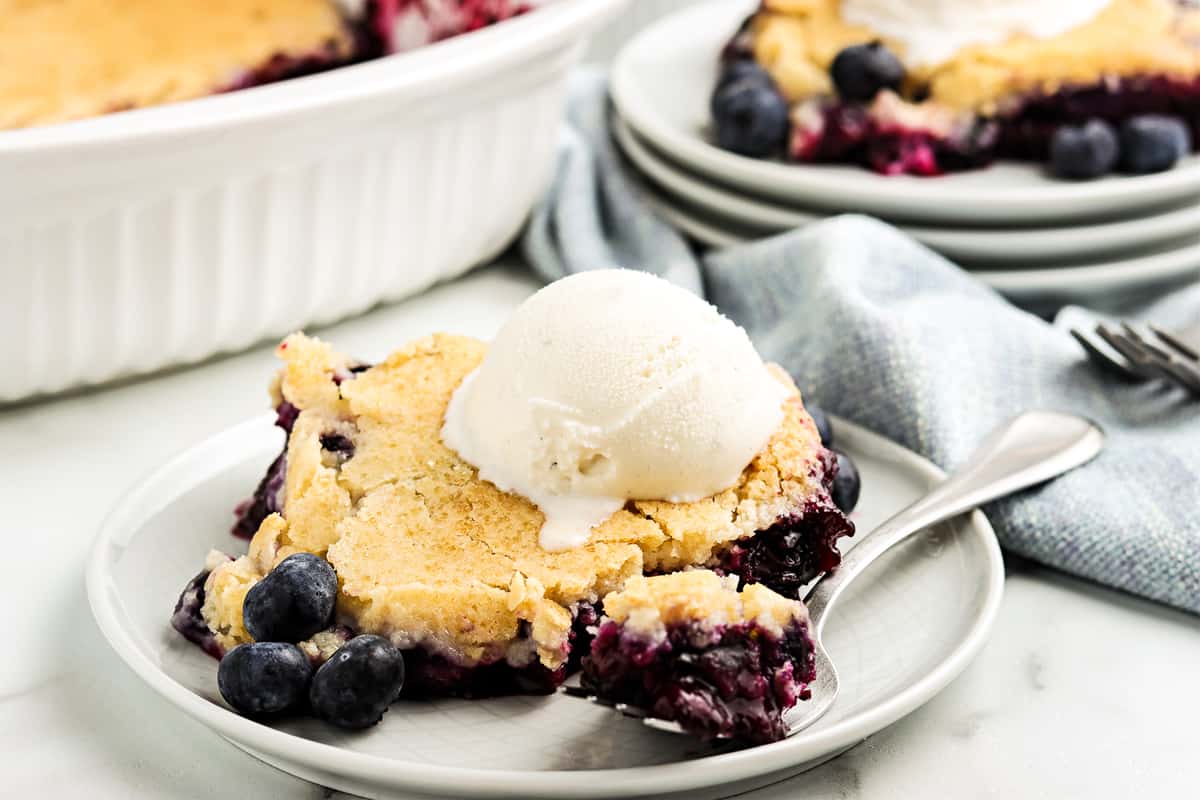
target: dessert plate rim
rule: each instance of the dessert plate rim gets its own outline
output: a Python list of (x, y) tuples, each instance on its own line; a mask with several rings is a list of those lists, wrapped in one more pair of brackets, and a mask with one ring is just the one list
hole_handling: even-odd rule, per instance
[[(995, 534), (981, 511), (964, 518), (960, 534), (974, 539), (985, 559), (972, 567), (987, 578), (979, 588), (976, 608), (963, 611), (965, 634), (932, 670), (899, 692), (821, 730), (807, 732), (773, 744), (661, 765), (581, 770), (500, 770), (434, 765), (354, 751), (311, 740), (247, 719), (201, 696), (170, 677), (145, 651), (118, 594), (114, 572), (124, 551), (143, 533), (148, 520), (249, 453), (257, 433), (271, 425), (275, 415), (268, 414), (228, 429), (187, 450), (146, 477), (119, 502), (102, 523), (85, 571), (88, 597), (96, 623), (117, 654), (142, 681), (170, 703), (247, 752), (299, 777), (362, 793), (412, 791), (459, 797), (490, 797), (595, 798), (695, 791), (799, 771), (823, 762), (920, 707), (959, 675), (985, 644), (1003, 595), (1004, 567)], [(913, 452), (857, 425), (837, 418), (839, 437), (846, 450), (866, 453), (930, 482), (942, 478), (941, 470)]]
[[(1045, 227), (939, 227), (895, 223), (897, 228), (950, 259), (966, 261), (968, 271), (978, 261), (993, 267), (1002, 264), (1079, 260), (1117, 251), (1129, 252), (1168, 244), (1200, 231), (1200, 204), (1188, 204), (1163, 209), (1137, 217)], [(760, 230), (767, 236), (828, 218), (837, 212), (803, 208), (776, 200), (751, 196), (710, 180), (675, 163), (641, 139), (628, 122), (618, 116), (612, 120), (613, 133), (621, 151), (660, 194), (670, 195), (712, 216), (713, 221)], [(1032, 271), (1039, 268), (1035, 265), (1021, 271)], [(1056, 265), (1041, 269), (1059, 269)]]
[(932, 178), (878, 175), (859, 166), (790, 164), (744, 157), (717, 148), (702, 136), (700, 119), (707, 120), (707, 110), (695, 107), (701, 97), (706, 98), (714, 79), (719, 49), (756, 5), (750, 0), (714, 0), (676, 12), (645, 29), (620, 51), (612, 67), (610, 94), (618, 112), (640, 136), (675, 162), (730, 188), (833, 211), (858, 212), (928, 224), (1041, 224), (1092, 219), (1140, 210), (1200, 195), (1200, 155), (1193, 154), (1170, 171), (1141, 176), (1113, 176), (1089, 182), (1067, 182), (1048, 178), (1037, 165), (1003, 161), (986, 168)]
[[(1060, 304), (1075, 302), (1091, 302), (1112, 293), (1145, 291), (1186, 281), (1200, 275), (1200, 235), (1195, 235), (1172, 246), (1144, 249), (1113, 259), (1074, 264), (1055, 268), (1037, 267), (1026, 269), (972, 269), (970, 274), (1011, 300), (1022, 302), (1056, 301)], [(659, 193), (644, 197), (651, 209), (689, 237), (704, 245), (716, 248), (733, 247), (778, 234), (757, 234), (747, 229), (730, 227), (722, 221), (701, 217), (697, 212), (681, 207)]]

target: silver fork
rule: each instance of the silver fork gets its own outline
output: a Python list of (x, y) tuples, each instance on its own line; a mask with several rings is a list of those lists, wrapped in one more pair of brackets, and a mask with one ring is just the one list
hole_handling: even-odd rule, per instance
[(1092, 333), (1080, 328), (1072, 328), (1071, 333), (1094, 363), (1106, 371), (1130, 381), (1141, 381), (1165, 379), (1181, 386), (1196, 395), (1200, 395), (1200, 325), (1176, 332), (1170, 332), (1153, 325), (1143, 325), (1141, 330), (1129, 322), (1123, 322), (1117, 327), (1098, 323)]
[[(812, 700), (794, 708), (788, 719), (788, 737), (810, 727), (831, 708), (839, 692), (838, 673), (822, 642), (825, 626), (843, 591), (875, 561), (898, 544), (928, 528), (995, 500), (1051, 479), (1093, 459), (1103, 448), (1104, 434), (1096, 424), (1079, 416), (1049, 411), (1032, 411), (1023, 413), (991, 433), (964, 464), (928, 494), (889, 519), (859, 541), (836, 571), (821, 578), (806, 597), (815, 652), (816, 680), (811, 684)], [(564, 693), (616, 709), (655, 728), (677, 733), (686, 732), (675, 722), (654, 718), (643, 709), (599, 698), (578, 687), (562, 688)]]

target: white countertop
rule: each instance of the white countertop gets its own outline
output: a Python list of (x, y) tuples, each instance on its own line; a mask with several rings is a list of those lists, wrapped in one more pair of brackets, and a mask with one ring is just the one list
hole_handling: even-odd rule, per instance
[[(93, 622), (84, 593), (83, 568), (99, 520), (126, 489), (173, 454), (265, 409), (265, 378), (275, 368), (269, 345), (238, 356), (117, 387), (0, 411), (0, 448), (5, 454), (0, 491), (8, 556), (0, 561), (0, 620), (7, 645), (0, 663), (0, 798), (215, 798), (334, 797), (340, 795), (281, 773), (246, 756), (145, 688), (109, 649)], [(1200, 715), (1200, 619), (1021, 563), (1010, 563), (1007, 593), (993, 637), (974, 664), (930, 704), (834, 761), (800, 777), (743, 797), (759, 800), (794, 798), (1159, 798), (1196, 796), (1200, 773), (1195, 753), (1195, 721)], [(346, 351), (371, 359), (414, 336), (442, 329), (487, 337), (536, 285), (518, 269), (491, 268), (412, 300), (321, 331)]]

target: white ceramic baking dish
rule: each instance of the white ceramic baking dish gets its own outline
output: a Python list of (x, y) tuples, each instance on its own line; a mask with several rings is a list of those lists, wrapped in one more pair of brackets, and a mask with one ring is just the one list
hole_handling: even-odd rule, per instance
[(564, 102), (566, 72), (583, 54), (588, 36), (619, 11), (628, 0), (557, 0), (528, 15), (423, 49), (300, 79), (183, 103), (116, 114), (63, 125), (0, 133), (0, 403), (196, 361), (405, 297), (490, 259), (512, 240), (552, 172)]

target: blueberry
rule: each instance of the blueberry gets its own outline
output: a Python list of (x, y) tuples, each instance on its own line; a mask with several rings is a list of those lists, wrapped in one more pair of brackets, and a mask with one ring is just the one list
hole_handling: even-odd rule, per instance
[(765, 86), (773, 86), (773, 80), (768, 72), (755, 61), (747, 59), (739, 59), (724, 64), (716, 85), (716, 89), (720, 89), (730, 83), (744, 79), (756, 81)]
[(366, 728), (379, 722), (390, 704), (397, 698), (404, 682), (405, 672), (402, 654), (391, 642), (381, 636), (359, 635), (338, 649), (328, 661), (319, 668), (313, 678), (309, 694), (310, 703), (314, 715), (339, 727), (353, 729)]
[(1050, 171), (1058, 177), (1078, 180), (1095, 178), (1110, 172), (1117, 162), (1119, 151), (1117, 135), (1109, 124), (1101, 120), (1092, 120), (1081, 126), (1063, 126), (1054, 132), (1050, 145)]
[(223, 698), (238, 712), (251, 716), (271, 715), (297, 708), (305, 699), (312, 676), (312, 667), (308, 659), (299, 648), (291, 644), (267, 642), (239, 645), (226, 653), (220, 662), (218, 672), (218, 685)]
[(831, 489), (832, 498), (836, 506), (845, 513), (853, 512), (858, 503), (861, 491), (861, 479), (857, 468), (853, 461), (845, 454), (839, 451), (834, 451), (837, 458), (838, 472)]
[(809, 405), (807, 408), (809, 414), (812, 418), (819, 433), (822, 444), (827, 448), (832, 446), (834, 440), (832, 424), (826, 412), (820, 407)]
[(721, 148), (749, 157), (765, 157), (781, 151), (786, 143), (789, 127), (789, 111), (787, 103), (772, 82), (749, 74), (725, 82), (718, 86), (712, 98), (711, 109), (715, 126), (717, 143)]
[(243, 607), (243, 622), (246, 629), (255, 640), (261, 642), (300, 642), (331, 625), (338, 586), (335, 571), (325, 560), (312, 554), (301, 553), (287, 557), (247, 592)]
[(1191, 137), (1188, 127), (1178, 118), (1160, 115), (1144, 115), (1130, 118), (1123, 123), (1120, 130), (1121, 166), (1122, 171), (1135, 174), (1146, 174), (1168, 170), (1191, 150)]
[(905, 76), (905, 69), (899, 58), (881, 43), (877, 41), (869, 43), (849, 46), (839, 52), (831, 65), (831, 77), (840, 96), (846, 100), (861, 102), (871, 101), (882, 89), (898, 90)]

